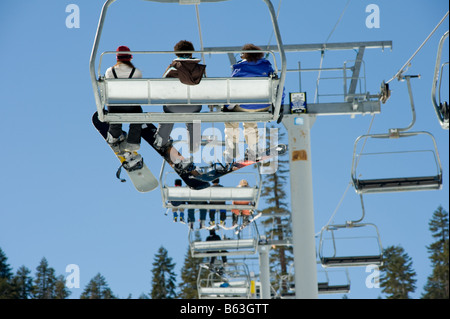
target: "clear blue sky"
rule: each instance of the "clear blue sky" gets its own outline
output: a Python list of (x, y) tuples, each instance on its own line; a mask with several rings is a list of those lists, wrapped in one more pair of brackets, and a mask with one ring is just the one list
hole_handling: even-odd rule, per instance
[[(151, 263), (159, 247), (164, 245), (180, 271), (187, 248), (187, 227), (172, 223), (170, 216), (165, 216), (159, 189), (147, 194), (140, 194), (128, 183), (119, 183), (114, 175), (118, 162), (90, 123), (95, 104), (89, 74), (89, 58), (103, 0), (84, 0), (62, 1), (2, 0), (0, 4), (1, 116), (0, 134), (2, 138), (1, 173), (0, 244), (15, 272), (23, 264), (34, 272), (41, 258), (45, 256), (58, 275), (67, 275), (65, 270), (68, 263), (80, 266), (81, 288), (72, 290), (71, 298), (78, 298), (88, 281), (99, 272), (104, 276), (113, 292), (123, 298), (151, 292)], [(448, 18), (413, 60), (407, 74), (421, 74), (421, 79), (412, 80), (417, 116), (413, 131), (429, 131), (436, 138), (444, 172), (443, 190), (369, 195), (364, 196), (367, 221), (378, 225), (383, 246), (401, 245), (413, 260), (413, 267), (417, 274), (417, 289), (414, 297), (419, 298), (431, 269), (426, 248), (433, 240), (428, 229), (428, 223), (434, 210), (441, 204), (448, 212), (449, 132), (440, 128), (431, 103), (431, 87), (438, 41), (448, 27)], [(382, 81), (390, 79), (420, 45), (448, 10), (448, 1), (422, 1), (352, 0), (328, 42), (393, 40), (393, 50), (366, 50), (365, 63), (368, 92), (377, 93)], [(115, 50), (119, 45), (127, 45), (133, 50), (170, 50), (179, 39), (190, 39), (200, 48), (194, 7), (119, 0), (111, 8), (99, 51)], [(366, 133), (372, 118), (368, 115), (352, 118), (348, 116), (319, 116), (312, 129), (313, 188), (316, 232), (328, 221), (343, 196), (349, 182), (353, 147), (355, 138)], [(232, 0), (224, 3), (199, 5), (205, 46), (239, 46), (245, 43), (268, 44), (271, 38), (270, 20), (263, 1)], [(325, 43), (348, 0), (297, 1), (285, 0), (281, 2), (279, 21), (284, 44)], [(375, 118), (371, 133), (384, 133), (390, 128), (408, 126), (411, 118), (406, 84), (395, 80), (391, 83), (392, 97)], [(365, 288), (365, 268), (350, 269), (352, 288), (349, 298), (378, 298), (382, 290)], [(335, 223), (359, 217), (361, 210), (358, 197), (351, 187), (335, 217)], [(167, 56), (160, 59), (135, 58), (134, 63), (143, 70), (145, 76), (160, 76), (173, 56)], [(319, 53), (298, 53), (288, 55), (288, 67), (295, 68), (300, 60), (305, 67), (319, 67)], [(158, 176), (163, 159), (143, 144), (142, 153), (150, 169)], [(77, 4), (80, 10), (80, 28), (66, 28), (66, 5)], [(356, 58), (353, 52), (335, 54), (326, 52), (323, 66), (331, 67)], [(212, 60), (206, 57), (209, 75), (229, 74), (227, 59)], [(367, 28), (365, 22), (369, 3), (380, 7), (380, 28)], [(396, 165), (412, 172), (419, 166), (432, 166), (408, 157), (406, 161)], [(309, 100), (313, 101), (315, 76), (301, 81)], [(298, 91), (297, 77), (291, 76), (286, 84), (287, 93)], [(430, 149), (426, 140), (412, 145), (418, 149)], [(341, 83), (326, 87), (339, 92)], [(448, 89), (444, 89), (441, 96), (448, 101)], [(443, 60), (448, 62), (448, 40)], [(448, 88), (448, 69), (443, 88)], [(106, 60), (104, 70), (113, 60)], [(273, 2), (276, 9), (281, 0)]]

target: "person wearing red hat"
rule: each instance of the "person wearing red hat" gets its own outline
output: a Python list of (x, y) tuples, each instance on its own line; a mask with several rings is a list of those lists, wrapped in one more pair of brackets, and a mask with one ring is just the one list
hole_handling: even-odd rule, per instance
[[(110, 125), (107, 137), (107, 142), (113, 147), (116, 152), (122, 151), (126, 151), (130, 152), (139, 150), (140, 147), (142, 124), (130, 124), (129, 131), (127, 136), (124, 135), (122, 129), (122, 124), (110, 124)], [(107, 69), (105, 73), (105, 78), (142, 78), (142, 72), (131, 63), (133, 56), (130, 54), (124, 52), (130, 52), (130, 49), (126, 46), (119, 46), (116, 51), (125, 53), (116, 53), (117, 62), (115, 65)], [(113, 113), (142, 113), (143, 111), (141, 106), (112, 106), (108, 105), (108, 112)]]

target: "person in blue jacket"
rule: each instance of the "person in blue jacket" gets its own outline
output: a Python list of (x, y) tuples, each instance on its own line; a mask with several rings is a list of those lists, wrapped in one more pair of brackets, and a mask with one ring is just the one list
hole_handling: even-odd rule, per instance
[[(262, 52), (248, 52), (240, 54), (242, 59), (232, 67), (232, 77), (267, 77), (275, 75), (271, 62), (264, 58), (264, 54), (259, 47), (253, 44), (247, 44), (242, 47), (243, 51), (257, 50)], [(232, 162), (235, 158), (239, 158), (239, 122), (225, 122), (225, 143), (226, 145), (224, 154), (225, 162)], [(245, 156), (246, 159), (255, 160), (258, 153), (258, 127), (256, 122), (243, 122), (244, 137), (247, 144), (247, 148)], [(223, 112), (264, 112), (269, 111), (271, 104), (246, 104), (244, 105), (228, 105), (223, 108)]]

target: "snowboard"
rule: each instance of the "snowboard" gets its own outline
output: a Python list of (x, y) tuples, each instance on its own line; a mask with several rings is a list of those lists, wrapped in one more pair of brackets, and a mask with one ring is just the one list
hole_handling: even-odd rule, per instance
[(236, 230), (235, 233), (237, 235), (244, 229), (257, 219), (262, 216), (262, 214), (261, 212), (251, 218), (248, 223), (244, 224), (243, 222)]
[(199, 168), (200, 174), (194, 177), (195, 179), (206, 182), (210, 182), (216, 179), (245, 167), (265, 161), (281, 155), (285, 154), (287, 150), (287, 145), (283, 144), (280, 144), (276, 146), (266, 150), (264, 153), (259, 155), (256, 159), (252, 160), (243, 160), (225, 164), (220, 163), (213, 163), (209, 166)]
[(181, 161), (185, 158), (172, 146), (167, 149), (163, 151), (159, 149), (154, 146), (155, 136), (156, 130), (157, 132), (157, 127), (150, 123), (148, 123), (143, 126), (141, 137), (157, 152), (161, 155), (164, 159), (174, 170), (180, 177), (188, 187), (195, 190), (199, 190), (204, 189), (210, 187), (210, 183), (207, 181), (203, 181), (196, 179), (196, 174), (199, 174), (196, 170), (196, 166), (192, 163), (188, 168), (182, 168), (173, 161)]
[[(140, 155), (136, 152), (127, 152), (122, 154), (115, 153), (121, 164), (116, 174), (117, 178), (122, 182), (125, 182), (126, 180), (120, 177), (121, 168), (123, 167), (127, 173), (129, 177), (136, 189), (140, 192), (148, 192), (153, 190), (158, 187), (158, 181), (144, 162), (130, 168), (127, 167), (127, 161), (130, 157), (134, 157)], [(95, 112), (92, 118), (92, 122), (95, 127), (105, 140), (106, 141), (109, 125), (108, 123), (102, 122), (99, 120), (97, 111)]]

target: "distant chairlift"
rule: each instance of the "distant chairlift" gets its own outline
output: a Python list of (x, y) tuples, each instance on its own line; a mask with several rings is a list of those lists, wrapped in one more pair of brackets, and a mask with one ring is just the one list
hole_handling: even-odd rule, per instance
[[(359, 223), (357, 224), (347, 223), (343, 224), (329, 225), (323, 229), (320, 234), (319, 253), (320, 261), (323, 267), (352, 267), (372, 265), (382, 265), (383, 261), (382, 254), (382, 247), (378, 229), (373, 223)], [(378, 251), (376, 251), (372, 254), (364, 254), (354, 255), (340, 254), (337, 246), (337, 242), (348, 239), (354, 241), (352, 242), (360, 243), (363, 237), (336, 237), (335, 233), (343, 229), (351, 229), (354, 228), (374, 228), (376, 236), (372, 237), (375, 240), (378, 247)], [(333, 254), (325, 255), (324, 250), (324, 243), (327, 239), (323, 236), (325, 232), (331, 234), (332, 249)], [(363, 238), (369, 238), (368, 236)]]
[(345, 294), (350, 292), (350, 286), (351, 284), (348, 269), (343, 270), (341, 270), (345, 272), (345, 279), (346, 279), (345, 283), (337, 284), (333, 282), (331, 284), (329, 270), (325, 269), (320, 271), (324, 273), (325, 279), (324, 281), (320, 280), (318, 283), (318, 293), (321, 294)]
[[(448, 66), (449, 62), (448, 61), (442, 64), (441, 63), (441, 59), (444, 41), (449, 37), (449, 32), (447, 30), (440, 40), (437, 53), (433, 82), (431, 95), (432, 103), (434, 107), (437, 116), (440, 124), (443, 129), (449, 129), (449, 106), (448, 101), (441, 102), (441, 93), (440, 95), (441, 88), (441, 84), (443, 76), (443, 70), (444, 66)], [(438, 96), (439, 100), (437, 100), (436, 93), (436, 89), (438, 89)]]
[[(353, 221), (348, 221), (344, 224), (329, 224), (322, 228), (319, 239), (319, 258), (323, 267), (352, 267), (372, 265), (382, 265), (383, 261), (381, 240), (377, 226), (372, 223), (361, 223), (365, 216), (365, 210), (362, 196), (360, 193), (360, 197), (362, 208), (362, 216), (359, 220)], [(345, 237), (337, 237), (335, 233), (355, 233), (359, 228), (365, 236)], [(355, 254), (354, 251), (361, 251), (363, 249), (365, 254)], [(344, 240), (348, 240), (346, 245), (341, 244)], [(367, 233), (372, 233), (372, 236), (366, 236)], [(325, 242), (331, 242), (331, 246)], [(367, 249), (371, 253), (365, 253)], [(348, 244), (349, 241), (353, 243), (352, 245)], [(349, 253), (351, 248), (352, 254)], [(342, 247), (345, 247), (344, 252)]]
[[(98, 112), (100, 120), (111, 123), (162, 123), (191, 122), (195, 120), (206, 122), (266, 122), (279, 119), (281, 108), (283, 90), (277, 89), (284, 87), (286, 68), (286, 59), (275, 11), (270, 0), (263, 0), (268, 6), (277, 42), (277, 46), (281, 62), (281, 70), (279, 73), (273, 51), (264, 51), (272, 54), (274, 58), (274, 68), (278, 76), (273, 77), (219, 78), (203, 78), (198, 85), (192, 86), (183, 84), (177, 79), (164, 78), (120, 79), (107, 79), (100, 74), (102, 55), (118, 53), (113, 51), (104, 52), (100, 57), (97, 76), (95, 72), (95, 65), (99, 44), (108, 7), (117, 0), (107, 0), (103, 6), (90, 60), (90, 73)], [(206, 113), (176, 113), (146, 112), (137, 114), (125, 113), (108, 113), (104, 111), (105, 105), (140, 105), (144, 106), (179, 105), (225, 105), (227, 104), (272, 104), (274, 109), (270, 112), (248, 113), (243, 112), (235, 113), (210, 112)], [(187, 4), (196, 4), (229, 0), (145, 0), (153, 2)], [(169, 51), (133, 51), (129, 54), (169, 54), (175, 52)], [(207, 51), (208, 54), (231, 54), (243, 52), (234, 50)], [(203, 50), (188, 53), (205, 53)]]
[[(160, 173), (160, 184), (163, 206), (166, 208), (173, 208), (172, 201), (185, 202), (185, 204), (178, 205), (177, 208), (182, 208), (187, 209), (191, 208), (198, 209), (213, 209), (217, 210), (224, 209), (228, 211), (232, 209), (246, 209), (255, 210), (258, 208), (262, 186), (262, 180), (261, 171), (259, 167), (255, 171), (249, 172), (234, 172), (233, 175), (238, 175), (245, 176), (247, 180), (249, 176), (253, 178), (253, 182), (249, 180), (249, 185), (254, 185), (249, 187), (232, 187), (228, 186), (220, 187), (211, 187), (200, 190), (194, 190), (187, 187), (177, 187), (168, 185), (167, 181), (169, 174), (176, 174), (172, 171), (166, 172), (166, 161), (163, 161)], [(231, 201), (247, 201), (251, 203), (247, 205), (233, 205)], [(208, 144), (212, 146), (212, 143), (202, 139), (202, 145)], [(222, 146), (222, 141), (215, 142), (218, 146)], [(225, 204), (211, 204), (215, 202), (225, 202)], [(186, 143), (186, 141), (178, 141), (175, 143)]]
[[(415, 111), (414, 104), (410, 82), (410, 78), (415, 76), (404, 76), (407, 82), (410, 99), (413, 118), (412, 122), (408, 127), (399, 129), (390, 129), (388, 134), (371, 134), (363, 135), (357, 138), (354, 144), (351, 177), (356, 192), (360, 194), (369, 193), (391, 192), (404, 191), (433, 190), (441, 189), (442, 185), (442, 168), (436, 142), (432, 134), (424, 131), (412, 132), (406, 132), (412, 127), (415, 122)], [(418, 154), (419, 153), (431, 153), (434, 159), (434, 164), (436, 169), (436, 173), (431, 175), (427, 174), (418, 176), (405, 176), (384, 178), (362, 178), (357, 171), (357, 168), (362, 156), (372, 156), (379, 155), (383, 156), (406, 155)], [(410, 138), (416, 136), (423, 136), (432, 141), (433, 148), (428, 150), (417, 150), (417, 146), (412, 150), (408, 150), (388, 152), (364, 153), (357, 154), (358, 143), (362, 140), (366, 141), (370, 139), (374, 140), (391, 139)], [(373, 165), (374, 169), (381, 165)], [(421, 163), (422, 167), (428, 163)]]
[(219, 274), (217, 271), (211, 271), (206, 264), (201, 264), (199, 270), (197, 281), (197, 288), (199, 299), (216, 299), (220, 298), (235, 299), (248, 299), (251, 295), (251, 283), (250, 274), (247, 265), (243, 263), (229, 263), (220, 266), (222, 267)]
[(206, 258), (216, 256), (252, 255), (257, 252), (259, 241), (259, 236), (256, 224), (253, 222), (236, 236), (231, 231), (232, 237), (229, 232), (224, 232), (224, 237), (222, 240), (212, 241), (206, 241), (204, 237), (199, 241), (196, 240), (195, 231), (189, 229), (189, 240), (191, 256), (195, 258)]
[[(328, 269), (324, 269), (318, 270), (318, 295), (331, 294), (345, 294), (350, 292), (350, 285), (351, 285), (349, 273), (347, 268), (345, 269), (334, 269), (333, 273), (330, 277), (330, 272)], [(288, 274), (280, 277), (280, 281), (279, 286), (285, 286), (287, 289), (287, 291), (281, 293), (280, 296), (283, 299), (288, 299), (295, 298), (295, 284), (294, 279), (293, 268), (294, 264), (291, 263), (288, 268)], [(332, 280), (329, 278), (332, 277)], [(344, 279), (345, 281), (341, 280)]]

